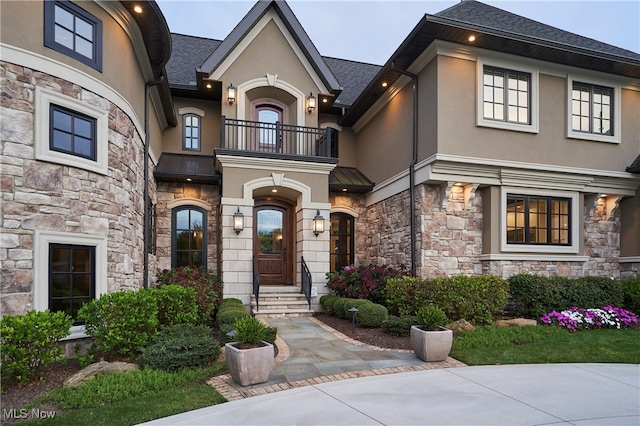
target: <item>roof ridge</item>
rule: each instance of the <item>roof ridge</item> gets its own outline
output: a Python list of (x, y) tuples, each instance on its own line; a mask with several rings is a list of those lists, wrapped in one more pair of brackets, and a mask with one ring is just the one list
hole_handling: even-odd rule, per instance
[(172, 32), (169, 34), (174, 35), (182, 36), (184, 37), (197, 38), (206, 40), (215, 41), (221, 42), (222, 40), (217, 39), (208, 37), (195, 35), (179, 33), (177, 32)]
[(376, 66), (379, 67), (383, 67), (383, 65), (371, 63), (372, 62), (367, 62), (349, 59), (344, 58), (340, 58), (332, 56), (325, 55), (321, 55), (323, 58), (328, 59), (332, 59), (361, 64), (366, 65)]

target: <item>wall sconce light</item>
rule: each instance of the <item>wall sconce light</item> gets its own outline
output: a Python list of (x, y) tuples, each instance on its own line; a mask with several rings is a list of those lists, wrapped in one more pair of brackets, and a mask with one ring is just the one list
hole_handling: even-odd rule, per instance
[(313, 220), (313, 233), (315, 234), (316, 238), (320, 233), (324, 232), (324, 219), (320, 214), (319, 210), (317, 210), (317, 212)]
[(233, 228), (237, 235), (238, 234), (244, 229), (244, 216), (242, 212), (241, 213), (238, 205), (237, 213), (236, 211), (233, 215)]
[(227, 89), (228, 95), (228, 102), (231, 106), (236, 100), (236, 87), (234, 87), (232, 83), (230, 83)]
[(307, 110), (310, 114), (311, 113), (315, 110), (316, 106), (316, 99), (313, 95), (311, 91), (310, 94), (308, 98), (307, 99)]

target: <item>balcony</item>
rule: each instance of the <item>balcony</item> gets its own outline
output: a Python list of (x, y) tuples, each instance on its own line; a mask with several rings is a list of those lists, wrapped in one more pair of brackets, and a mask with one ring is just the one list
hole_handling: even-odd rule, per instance
[(321, 129), (312, 127), (296, 126), (278, 123), (270, 123), (227, 118), (223, 116), (221, 125), (220, 150), (228, 154), (319, 162), (337, 162), (337, 152), (338, 132), (331, 128)]

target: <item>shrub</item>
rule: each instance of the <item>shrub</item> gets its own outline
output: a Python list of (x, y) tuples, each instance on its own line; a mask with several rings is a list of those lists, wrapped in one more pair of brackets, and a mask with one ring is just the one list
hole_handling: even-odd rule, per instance
[(82, 306), (78, 313), (79, 319), (84, 320), (87, 334), (93, 337), (99, 350), (106, 352), (116, 352), (127, 357), (132, 358), (142, 349), (157, 332), (158, 322), (158, 310), (155, 298), (150, 291), (141, 290), (137, 292), (131, 291), (120, 291), (104, 295)]
[(230, 307), (244, 307), (244, 306), (243, 302), (239, 299), (235, 298), (223, 298), (219, 305), (219, 310), (223, 308)]
[(210, 323), (215, 315), (221, 298), (223, 285), (216, 275), (207, 271), (203, 268), (184, 267), (180, 267), (176, 269), (157, 271), (157, 282), (159, 286), (174, 284), (193, 289), (196, 294), (196, 299), (200, 308), (200, 316), (199, 323), (204, 324)]
[(240, 343), (239, 348), (247, 347), (253, 347), (260, 344), (265, 340), (267, 333), (267, 326), (254, 317), (248, 316), (239, 318), (234, 323), (233, 328), (235, 333), (234, 340)]
[(266, 327), (265, 337), (264, 340), (269, 343), (274, 344), (276, 340), (277, 336), (277, 327)]
[(204, 368), (217, 359), (221, 352), (220, 346), (211, 336), (211, 329), (206, 326), (200, 325), (177, 324), (166, 327), (153, 339), (150, 345), (143, 349), (140, 359), (141, 364), (153, 368), (172, 372), (185, 368)]
[(509, 282), (496, 275), (467, 276), (462, 275), (457, 275), (446, 278), (436, 278), (436, 295), (432, 302), (445, 311), (448, 317), (455, 319), (466, 319), (478, 323), (490, 323), (494, 315), (501, 314), (506, 305), (509, 292)]
[(586, 277), (574, 278), (557, 276), (548, 278), (540, 275), (518, 274), (509, 278), (511, 303), (510, 308), (515, 315), (536, 318), (548, 312), (566, 310), (574, 306), (604, 306), (608, 305), (619, 306), (623, 303), (624, 293), (619, 281), (604, 277)]
[(353, 319), (353, 313), (349, 309), (355, 308), (359, 310), (363, 304), (371, 304), (374, 302), (364, 299), (346, 299), (346, 301), (343, 308), (344, 312), (344, 319)]
[(328, 282), (327, 286), (339, 296), (360, 299), (367, 299), (376, 303), (382, 303), (385, 299), (385, 288), (386, 280), (390, 278), (406, 275), (407, 271), (403, 264), (396, 268), (388, 266), (381, 266), (370, 264), (369, 265), (353, 266), (345, 266), (342, 270), (335, 272), (327, 273)]
[(417, 314), (418, 324), (422, 329), (427, 330), (438, 330), (439, 327), (444, 326), (447, 322), (447, 317), (443, 310), (437, 306), (433, 304), (428, 304), (418, 310)]
[(199, 305), (197, 304), (195, 292), (192, 288), (188, 288), (176, 285), (166, 285), (160, 287), (149, 289), (155, 298), (158, 306), (158, 319), (159, 325), (190, 324), (197, 324), (199, 320)]
[(234, 324), (237, 318), (245, 317), (250, 316), (249, 312), (243, 307), (229, 307), (231, 308), (226, 308), (218, 313), (216, 320), (218, 327), (222, 327), (226, 325)]
[(348, 299), (344, 297), (339, 297), (338, 299), (333, 302), (333, 309), (335, 313), (335, 315), (339, 317), (340, 318), (347, 318), (345, 314), (345, 304), (347, 303)]
[(388, 312), (387, 308), (382, 305), (374, 303), (365, 303), (358, 306), (359, 311), (356, 312), (355, 319), (357, 323), (361, 326), (366, 327), (381, 327), (383, 321), (388, 318)]
[(31, 380), (41, 368), (45, 368), (52, 363), (63, 360), (62, 349), (56, 342), (67, 336), (73, 323), (72, 319), (64, 312), (52, 312), (46, 310), (41, 312), (31, 311), (23, 315), (11, 316), (4, 316), (0, 322), (0, 349), (1, 357), (0, 368), (2, 380), (10, 381), (14, 379), (20, 382), (26, 382)]
[(335, 309), (334, 305), (336, 301), (340, 299), (339, 297), (334, 295), (331, 295), (325, 299), (324, 302), (323, 306), (325, 310), (325, 313), (329, 315), (336, 315)]
[(623, 294), (623, 302), (622, 306), (627, 309), (633, 312), (640, 314), (640, 276), (637, 277), (623, 280), (620, 281), (620, 286), (622, 290)]
[(420, 277), (416, 277), (402, 276), (388, 279), (386, 285), (386, 296), (385, 303), (390, 313), (396, 315), (415, 315), (419, 308), (433, 301), (435, 294), (435, 282), (432, 280), (426, 280)]
[(418, 320), (416, 316), (399, 316), (389, 315), (387, 319), (381, 323), (381, 327), (385, 332), (393, 336), (406, 337), (410, 336), (411, 326), (418, 324)]

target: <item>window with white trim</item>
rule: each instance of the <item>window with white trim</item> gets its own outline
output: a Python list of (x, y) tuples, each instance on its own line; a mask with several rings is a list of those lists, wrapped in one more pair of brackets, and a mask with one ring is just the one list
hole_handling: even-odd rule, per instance
[(579, 193), (559, 190), (543, 190), (513, 187), (501, 187), (501, 251), (506, 252), (563, 254), (577, 254), (579, 250), (580, 224), (579, 218), (580, 212)]
[(510, 61), (506, 59), (484, 58), (479, 58), (477, 69), (477, 101), (477, 125), (479, 126), (533, 133), (538, 133), (539, 108), (538, 91), (538, 70), (530, 65)]
[(35, 149), (36, 159), (92, 171), (104, 175), (108, 174), (108, 117), (109, 111), (100, 109), (92, 105), (47, 89), (36, 87), (35, 134)]
[(571, 138), (603, 142), (620, 143), (620, 137), (621, 121), (620, 117), (621, 105), (620, 99), (621, 95), (620, 85), (609, 82), (592, 79), (584, 76), (568, 76), (568, 99), (567, 136)]
[(44, 42), (45, 46), (71, 57), (101, 72), (102, 62), (102, 22), (94, 16), (76, 5), (68, 1), (44, 1), (44, 10), (45, 35)]

